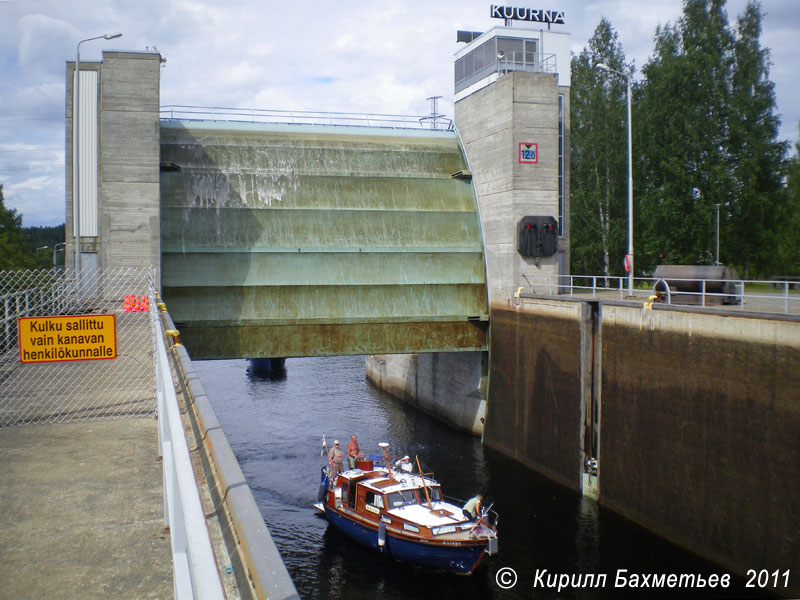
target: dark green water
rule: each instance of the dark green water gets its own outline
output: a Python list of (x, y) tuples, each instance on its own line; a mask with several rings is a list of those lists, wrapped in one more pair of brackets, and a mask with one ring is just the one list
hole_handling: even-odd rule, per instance
[[(381, 394), (366, 382), (363, 357), (287, 358), (285, 374), (271, 378), (248, 375), (248, 360), (194, 362), (219, 419), (253, 491), (261, 511), (300, 594), (304, 599), (403, 599), (426, 598), (452, 599), (615, 598), (749, 598), (770, 597), (761, 590), (745, 588), (745, 580), (733, 577), (729, 589), (614, 588), (617, 570), (640, 574), (667, 574), (725, 575), (726, 571), (670, 544), (572, 492), (554, 484), (508, 458), (481, 445), (479, 439), (454, 430), (403, 403)], [(481, 492), (499, 514), (500, 553), (484, 559), (472, 577), (426, 572), (389, 560), (341, 535), (312, 509), (318, 488), (320, 467), (326, 463), (320, 454), (322, 432), (345, 443), (356, 432), (363, 451), (377, 453), (377, 442), (390, 442), (390, 453), (415, 455), (434, 472), (447, 495), (465, 498)], [(496, 578), (504, 582), (503, 568), (514, 569), (518, 582), (511, 589), (501, 589)], [(588, 579), (573, 579), (583, 575), (606, 575), (603, 587), (587, 587)], [(566, 574), (571, 584), (560, 590), (546, 584)]]

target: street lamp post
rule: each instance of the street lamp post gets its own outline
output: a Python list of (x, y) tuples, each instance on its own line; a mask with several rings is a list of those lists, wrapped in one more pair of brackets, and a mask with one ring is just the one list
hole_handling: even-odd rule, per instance
[(629, 260), (628, 287), (629, 295), (633, 295), (634, 273), (634, 255), (633, 232), (633, 185), (632, 162), (632, 131), (631, 108), (631, 80), (629, 76), (622, 72), (611, 68), (606, 64), (600, 63), (595, 67), (602, 71), (617, 74), (621, 76), (626, 80), (627, 94), (627, 134), (628, 168), (628, 252)]
[(73, 224), (75, 243), (75, 270), (80, 275), (81, 267), (80, 228), (80, 179), (79, 160), (80, 138), (79, 118), (80, 112), (80, 45), (86, 42), (101, 39), (109, 40), (121, 37), (122, 32), (114, 32), (82, 40), (77, 44), (74, 88), (73, 125), (73, 208), (74, 220)]
[(720, 210), (721, 204), (715, 204), (716, 212), (716, 244), (715, 261), (715, 265), (720, 265), (719, 258), (719, 238), (720, 216)]
[(37, 267), (38, 265), (38, 254), (40, 250), (46, 250), (50, 248), (49, 244), (44, 246), (40, 247), (37, 247), (35, 251), (36, 259)]
[(53, 266), (57, 266), (57, 253), (59, 249), (59, 248), (64, 249), (67, 243), (63, 242), (58, 242), (60, 243), (56, 243), (53, 247)]

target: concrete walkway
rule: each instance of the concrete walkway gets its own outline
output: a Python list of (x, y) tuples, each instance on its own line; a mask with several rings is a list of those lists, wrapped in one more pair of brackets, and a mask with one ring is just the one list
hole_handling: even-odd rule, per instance
[(39, 424), (0, 428), (0, 599), (85, 598), (173, 598), (170, 534), (164, 532), (161, 462), (157, 460), (157, 421), (151, 416), (106, 420), (93, 420), (62, 424)]

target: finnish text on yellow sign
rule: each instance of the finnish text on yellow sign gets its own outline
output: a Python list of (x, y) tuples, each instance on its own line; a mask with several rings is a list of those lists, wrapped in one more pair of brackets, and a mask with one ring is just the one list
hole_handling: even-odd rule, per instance
[(98, 315), (55, 316), (47, 317), (23, 317), (18, 319), (20, 362), (27, 363), (62, 361), (112, 359), (117, 357), (115, 316), (111, 314)]

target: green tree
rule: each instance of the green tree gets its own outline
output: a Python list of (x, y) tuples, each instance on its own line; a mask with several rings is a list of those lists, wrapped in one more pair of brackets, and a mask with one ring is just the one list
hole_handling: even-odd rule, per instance
[(48, 268), (53, 266), (53, 253), (54, 249), (57, 244), (62, 244), (56, 253), (56, 264), (64, 266), (64, 249), (63, 244), (65, 240), (65, 224), (55, 226), (41, 226), (23, 227), (22, 232), (24, 237), (31, 247), (35, 249), (44, 249), (37, 252), (36, 258), (38, 265), (43, 268)]
[(719, 205), (721, 238), (720, 261), (735, 266), (745, 278), (764, 275), (774, 268), (777, 215), (785, 196), (780, 192), (786, 145), (777, 139), (779, 121), (775, 114), (774, 84), (769, 80), (769, 51), (760, 46), (762, 11), (758, 0), (749, 2), (733, 29), (728, 23), (724, 0), (685, 0), (683, 16), (674, 24), (657, 29), (654, 55), (643, 69), (644, 78), (638, 99), (638, 112), (646, 117), (638, 120), (635, 146), (640, 149), (637, 177), (639, 188), (637, 261), (640, 267), (659, 262), (694, 264), (712, 263), (715, 258), (715, 213)]
[(777, 217), (786, 198), (782, 191), (782, 181), (786, 143), (778, 140), (779, 120), (775, 113), (776, 106), (773, 82), (769, 80), (769, 50), (760, 46), (762, 15), (760, 2), (749, 2), (737, 21), (735, 41), (733, 47), (734, 64), (731, 76), (731, 108), (728, 131), (728, 147), (735, 189), (723, 211), (725, 221), (722, 227), (721, 255), (739, 268), (744, 276), (772, 274), (777, 265), (775, 248), (776, 232), (780, 223)]
[[(775, 275), (800, 276), (800, 142), (795, 145), (795, 154), (788, 162), (786, 172), (786, 187), (782, 190), (783, 200), (776, 215), (776, 220), (779, 225), (776, 237), (777, 242)], [(800, 124), (797, 129), (800, 133)]]
[(636, 180), (642, 182), (639, 186), (636, 229), (639, 233), (637, 244), (637, 260), (640, 270), (661, 262), (699, 264), (713, 262), (716, 203), (729, 207), (736, 191), (727, 139), (730, 115), (733, 36), (729, 29), (723, 0), (686, 0), (683, 15), (676, 24), (658, 28), (655, 39), (655, 54), (643, 68), (644, 80), (637, 103), (638, 111), (643, 117), (635, 121), (637, 133), (635, 146), (640, 149)]
[(22, 233), (22, 216), (17, 214), (16, 209), (6, 209), (2, 183), (0, 185), (0, 270), (13, 270), (30, 269), (36, 267), (35, 252), (26, 241)]
[(633, 67), (627, 64), (617, 33), (606, 18), (602, 18), (586, 48), (577, 56), (573, 55), (571, 69), (571, 177), (573, 182), (571, 193), (571, 263), (573, 272), (594, 274), (617, 275), (622, 274), (622, 261), (626, 252), (627, 228), (627, 163), (626, 86), (623, 78), (598, 71), (596, 64), (603, 63), (615, 70), (632, 76)]

